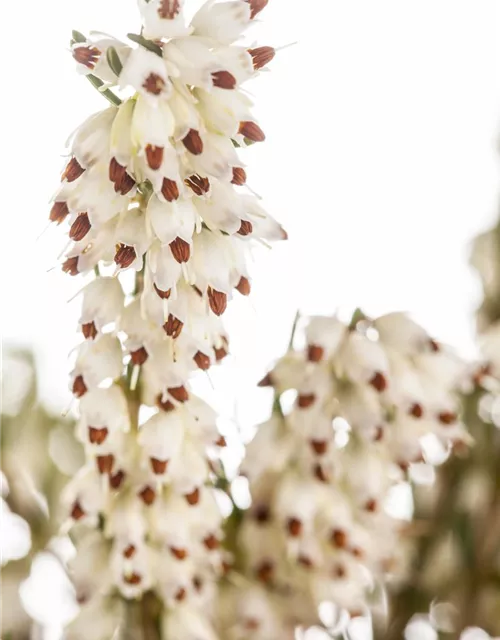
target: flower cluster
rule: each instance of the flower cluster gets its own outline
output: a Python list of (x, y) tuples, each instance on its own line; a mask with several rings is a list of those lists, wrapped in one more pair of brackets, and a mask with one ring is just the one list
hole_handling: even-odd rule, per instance
[[(220, 319), (235, 291), (247, 297), (251, 288), (247, 262), (253, 245), (286, 238), (285, 232), (246, 188), (246, 171), (236, 149), (266, 138), (251, 111), (252, 103), (240, 87), (275, 56), (272, 47), (250, 48), (234, 44), (266, 4), (268, 0), (238, 0), (206, 3), (187, 26), (182, 0), (139, 0), (144, 25), (135, 48), (100, 34), (87, 40), (75, 31), (72, 52), (79, 68), (114, 104), (83, 123), (71, 139), (71, 150), (50, 215), (51, 221), (68, 224), (70, 243), (62, 269), (73, 276), (95, 272), (96, 277), (84, 287), (80, 326), (83, 337), (71, 376), (71, 391), (80, 400), (78, 434), (85, 447), (88, 461), (66, 489), (65, 504), (79, 547), (73, 571), (79, 598), (95, 611), (95, 598), (105, 598), (113, 621), (113, 593), (134, 600), (153, 590), (171, 612), (165, 619), (167, 638), (212, 638), (210, 629), (202, 614), (214, 577), (224, 571), (221, 517), (212, 489), (218, 449), (226, 444), (217, 429), (215, 412), (190, 390), (189, 378), (197, 371), (205, 371), (228, 355), (228, 341)], [(126, 289), (127, 271), (135, 274), (134, 291)], [(110, 90), (119, 87), (120, 98)]]
[[(397, 573), (404, 564), (400, 541), (405, 521), (391, 513), (388, 500), (395, 490), (408, 480), (431, 474), (439, 452), (442, 461), (456, 448), (466, 447), (470, 438), (460, 419), (455, 389), (463, 369), (461, 362), (403, 313), (393, 313), (372, 320), (356, 315), (348, 326), (335, 317), (312, 317), (306, 329), (306, 348), (298, 350), (291, 349), (259, 384), (273, 387), (276, 399), (272, 417), (259, 428), (248, 446), (242, 472), (249, 480), (253, 503), (245, 516), (239, 540), (246, 561), (245, 574), (255, 581), (251, 591), (297, 599), (299, 605), (282, 610), (255, 606), (250, 622), (255, 638), (288, 638), (290, 624), (312, 625), (318, 621), (318, 611), (323, 603), (335, 604), (341, 615), (360, 616), (368, 613), (370, 595), (387, 575)], [(273, 615), (282, 630), (268, 632)], [(247, 593), (241, 589), (243, 603)]]

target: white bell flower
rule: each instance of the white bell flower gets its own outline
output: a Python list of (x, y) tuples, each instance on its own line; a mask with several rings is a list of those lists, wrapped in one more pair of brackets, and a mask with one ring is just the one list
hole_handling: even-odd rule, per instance
[(188, 262), (191, 253), (192, 239), (195, 227), (196, 219), (196, 210), (190, 200), (182, 200), (169, 203), (160, 201), (154, 194), (150, 199), (147, 210), (148, 221), (157, 237), (163, 245), (169, 245), (173, 256), (179, 263)]
[(194, 34), (212, 39), (221, 43), (230, 44), (239, 38), (245, 29), (250, 25), (252, 16), (252, 9), (251, 4), (243, 0), (237, 0), (215, 3), (214, 0), (208, 0), (201, 8), (193, 18), (192, 25), (194, 28)]
[(152, 102), (168, 99), (172, 93), (172, 84), (167, 72), (165, 64), (162, 58), (154, 53), (140, 46), (132, 50), (120, 74), (119, 80), (121, 89), (129, 86)]
[(160, 411), (147, 421), (140, 429), (138, 439), (139, 443), (143, 448), (152, 465), (153, 471), (159, 475), (165, 473), (168, 463), (179, 456), (184, 437), (184, 426), (181, 413), (175, 411), (167, 413)]
[(102, 332), (103, 328), (112, 323), (118, 321), (123, 310), (124, 304), (124, 292), (118, 279), (109, 277), (98, 277), (87, 285), (83, 291), (83, 295), (82, 310), (79, 322), (85, 337), (95, 338), (98, 332)]
[(143, 264), (143, 257), (151, 244), (152, 239), (148, 231), (145, 214), (139, 208), (135, 208), (123, 213), (120, 217), (116, 231), (116, 240), (117, 248), (114, 259), (117, 266), (123, 270), (131, 268), (137, 271), (141, 271)]
[(186, 25), (183, 8), (184, 0), (138, 0), (139, 7), (144, 25), (144, 36), (153, 40), (167, 38), (175, 38), (184, 36), (189, 34), (190, 30)]
[(130, 47), (118, 40), (108, 37), (99, 37), (99, 33), (83, 42), (77, 42), (72, 45), (72, 54), (77, 63), (77, 70), (84, 75), (92, 74), (108, 84), (116, 84), (117, 80), (117, 76), (109, 65), (107, 58), (107, 53), (111, 46), (114, 48), (122, 64), (126, 63), (131, 51)]
[(103, 382), (108, 379), (115, 380), (121, 375), (123, 368), (122, 350), (120, 341), (116, 337), (106, 334), (96, 340), (82, 343), (78, 350), (74, 369), (71, 374), (73, 392), (78, 398), (85, 394), (87, 390), (91, 390), (97, 387)]

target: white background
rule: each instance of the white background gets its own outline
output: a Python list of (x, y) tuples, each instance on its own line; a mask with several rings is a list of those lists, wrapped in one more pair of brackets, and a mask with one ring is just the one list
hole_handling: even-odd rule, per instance
[[(253, 302), (236, 302), (228, 316), (236, 358), (225, 366), (230, 375), (215, 374), (219, 392), (246, 397), (270, 360), (283, 352), (296, 308), (309, 313), (361, 306), (371, 314), (397, 309), (408, 310), (433, 333), (463, 350), (471, 350), (473, 331), (472, 313), (479, 300), (478, 284), (466, 265), (470, 239), (496, 216), (498, 173), (496, 144), (500, 112), (500, 12), (496, 0), (272, 0), (250, 36), (262, 44), (285, 45), (298, 39), (298, 45), (281, 51), (271, 69), (249, 88), (256, 96), (256, 112), (268, 141), (245, 152), (251, 186), (264, 197), (264, 204), (288, 229), (291, 241), (269, 251), (260, 251), (255, 269)], [(62, 238), (52, 227), (36, 240), (46, 225), (50, 198), (57, 185), (67, 135), (90, 113), (107, 105), (84, 79), (77, 76), (67, 46), (72, 28), (87, 32), (93, 28), (119, 35), (140, 30), (134, 0), (26, 0), (2, 3), (2, 131), (3, 189), (2, 207), (3, 341), (35, 345), (43, 378), (42, 393), (60, 409), (68, 404), (67, 380), (68, 352), (81, 339), (76, 333), (78, 302), (67, 303), (80, 284), (55, 268)]]

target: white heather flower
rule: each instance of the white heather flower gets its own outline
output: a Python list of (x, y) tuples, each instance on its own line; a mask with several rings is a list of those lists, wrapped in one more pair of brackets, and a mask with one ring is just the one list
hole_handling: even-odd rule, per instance
[(75, 522), (84, 521), (97, 522), (97, 516), (105, 504), (99, 475), (94, 467), (87, 466), (82, 468), (66, 487), (62, 497), (62, 501), (67, 513)]
[(79, 321), (82, 328), (83, 335), (87, 338), (95, 338), (98, 332), (102, 332), (103, 328), (109, 324), (115, 322), (120, 318), (124, 305), (124, 293), (118, 279), (107, 277), (99, 277), (87, 285), (83, 291), (83, 297), (81, 317)]
[(108, 388), (96, 388), (89, 391), (82, 396), (79, 407), (80, 413), (80, 423), (83, 430), (82, 439), (87, 440), (93, 444), (102, 444), (110, 434), (117, 432), (126, 433), (130, 430), (130, 418), (126, 398), (122, 389), (115, 384)]
[(207, 126), (212, 132), (224, 135), (243, 143), (243, 137), (257, 137), (260, 142), (264, 137), (256, 123), (253, 128), (257, 127), (253, 133), (248, 129), (245, 134), (240, 131), (243, 123), (254, 123), (250, 110), (253, 103), (246, 95), (240, 93), (227, 91), (223, 89), (215, 88), (207, 92), (200, 89), (196, 91), (196, 97), (199, 103), (199, 109)]
[(328, 359), (335, 353), (345, 335), (346, 329), (345, 325), (335, 317), (327, 317), (317, 316), (311, 318), (307, 327), (305, 334), (308, 347), (308, 359), (313, 362), (318, 362), (324, 358)]
[(196, 220), (196, 211), (191, 200), (184, 200), (169, 202), (163, 202), (153, 195), (149, 202), (147, 212), (148, 219), (155, 234), (163, 246), (169, 245), (175, 259), (180, 263), (188, 261), (190, 256), (192, 241)]
[(225, 44), (230, 44), (239, 38), (243, 32), (249, 25), (252, 17), (252, 9), (251, 4), (243, 0), (235, 0), (217, 3), (213, 0), (209, 0), (202, 7), (193, 18), (192, 23), (195, 35), (207, 37)]
[(175, 411), (170, 413), (159, 412), (147, 421), (140, 429), (138, 440), (151, 464), (154, 473), (160, 475), (166, 472), (168, 463), (179, 455), (183, 441), (185, 429), (183, 423), (182, 416), (179, 412)]
[(191, 31), (186, 27), (183, 9), (184, 0), (138, 0), (139, 7), (144, 23), (144, 36), (151, 39), (174, 38), (186, 35)]
[(117, 266), (123, 270), (131, 268), (137, 271), (141, 271), (144, 261), (144, 255), (151, 244), (152, 239), (148, 231), (145, 214), (138, 208), (134, 208), (122, 214), (118, 223), (115, 236), (117, 247), (114, 259)]
[(102, 159), (108, 157), (109, 153), (109, 146), (112, 126), (118, 111), (115, 107), (110, 107), (105, 110), (92, 115), (77, 129), (72, 140), (71, 149), (71, 153), (81, 167), (87, 169)]
[(120, 74), (120, 87), (130, 86), (153, 102), (163, 99), (168, 99), (172, 92), (172, 84), (168, 75), (166, 67), (161, 57), (154, 53), (140, 46), (131, 52)]
[(80, 397), (85, 394), (87, 390), (91, 390), (99, 386), (104, 381), (109, 379), (114, 380), (120, 377), (123, 369), (122, 352), (120, 341), (107, 333), (95, 341), (89, 342), (85, 342), (79, 347), (74, 369), (71, 374), (72, 384), (72, 389), (76, 396)]
[(107, 53), (111, 46), (114, 48), (122, 64), (126, 62), (130, 54), (131, 50), (129, 46), (113, 38), (107, 37), (101, 38), (97, 34), (83, 42), (76, 42), (72, 47), (72, 55), (78, 64), (77, 68), (79, 72), (85, 75), (92, 74), (109, 84), (116, 84), (117, 78), (115, 73), (109, 65), (107, 58)]
[(111, 597), (95, 597), (88, 602), (80, 609), (79, 613), (76, 617), (65, 629), (65, 637), (68, 640), (86, 640), (90, 637), (96, 640), (109, 640), (116, 632), (119, 628), (124, 615), (124, 604), (118, 599)]
[(386, 346), (395, 349), (399, 352), (406, 355), (421, 351), (428, 345), (430, 341), (428, 336), (424, 329), (411, 319), (407, 314), (400, 312), (395, 312), (384, 315), (378, 318), (373, 322), (373, 326), (378, 332), (381, 342)]
[(205, 39), (192, 36), (189, 37), (172, 40), (163, 47), (163, 56), (168, 66), (175, 73), (175, 77), (180, 79), (185, 84), (206, 89), (211, 90), (214, 85), (214, 79), (213, 74), (221, 70), (221, 68), (207, 43)]

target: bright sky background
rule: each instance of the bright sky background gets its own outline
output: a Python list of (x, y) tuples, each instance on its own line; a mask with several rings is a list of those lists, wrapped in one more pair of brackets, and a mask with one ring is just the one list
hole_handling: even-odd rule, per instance
[[(216, 386), (249, 399), (268, 362), (283, 352), (296, 308), (313, 314), (360, 306), (371, 314), (400, 309), (408, 310), (433, 333), (462, 349), (470, 349), (473, 332), (472, 312), (480, 297), (477, 283), (467, 266), (468, 245), (473, 235), (490, 224), (496, 215), (498, 182), (497, 136), (500, 120), (500, 12), (497, 0), (272, 0), (253, 32), (260, 43), (279, 46), (298, 41), (296, 46), (281, 51), (271, 70), (248, 88), (256, 95), (256, 112), (268, 141), (245, 152), (251, 186), (264, 197), (265, 205), (288, 229), (291, 241), (268, 252), (263, 249), (255, 269), (253, 302), (239, 301), (228, 314), (236, 358), (225, 366), (232, 375), (215, 374)], [(61, 409), (69, 403), (67, 353), (81, 338), (75, 334), (79, 302), (66, 303), (79, 288), (79, 283), (56, 269), (61, 237), (51, 228), (37, 241), (46, 224), (50, 198), (57, 185), (66, 137), (86, 116), (108, 104), (77, 74), (66, 48), (72, 28), (85, 32), (95, 28), (119, 36), (140, 29), (134, 0), (29, 0), (2, 4), (2, 45), (4, 194), (3, 199), (3, 341), (35, 345), (43, 377), (43, 393)]]

